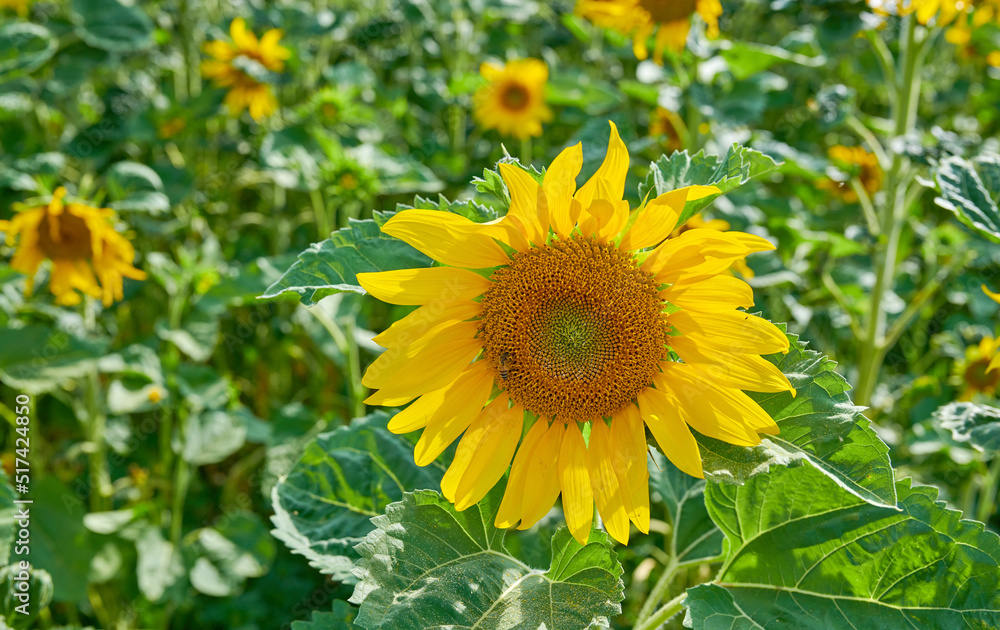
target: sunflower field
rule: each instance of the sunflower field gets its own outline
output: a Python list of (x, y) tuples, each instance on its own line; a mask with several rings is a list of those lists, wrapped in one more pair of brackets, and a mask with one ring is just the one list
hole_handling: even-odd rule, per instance
[(0, 0), (0, 630), (300, 630), (543, 629), (850, 630), (1000, 630), (1000, 0)]

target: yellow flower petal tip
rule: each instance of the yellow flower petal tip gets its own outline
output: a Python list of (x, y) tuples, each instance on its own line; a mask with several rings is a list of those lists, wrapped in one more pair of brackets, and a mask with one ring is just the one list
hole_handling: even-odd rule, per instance
[[(513, 164), (500, 167), (512, 200), (508, 215), (484, 225), (429, 210), (401, 211), (384, 228), (443, 264), (436, 267), (358, 274), (358, 283), (375, 298), (394, 304), (420, 306), (375, 339), (389, 349), (366, 370), (363, 383), (380, 389), (365, 402), (384, 405), (411, 404), (390, 422), (393, 431), (423, 430), (413, 457), (425, 466), (460, 438), (455, 458), (442, 481), (442, 493), (461, 510), (474, 505), (507, 473), (506, 491), (493, 523), (499, 528), (531, 528), (560, 500), (570, 534), (582, 545), (590, 540), (595, 506), (610, 537), (625, 545), (633, 525), (648, 533), (650, 515), (645, 426), (671, 461), (692, 477), (704, 477), (699, 447), (691, 428), (736, 445), (759, 445), (762, 434), (776, 434), (780, 428), (744, 391), (797, 393), (785, 376), (761, 355), (790, 351), (789, 338), (771, 323), (744, 311), (754, 304), (752, 288), (730, 272), (750, 254), (776, 247), (759, 236), (728, 231), (728, 224), (675, 227), (686, 201), (720, 194), (717, 186), (694, 186), (660, 195), (633, 212), (623, 197), (630, 156), (613, 122), (609, 122), (609, 149), (598, 171), (577, 190), (576, 179), (582, 165), (582, 145), (562, 150), (540, 183)], [(498, 81), (510, 67), (483, 65), (484, 79)], [(538, 79), (547, 75), (537, 67), (524, 72)], [(532, 426), (521, 439), (523, 422)], [(591, 428), (585, 441), (581, 425)]]

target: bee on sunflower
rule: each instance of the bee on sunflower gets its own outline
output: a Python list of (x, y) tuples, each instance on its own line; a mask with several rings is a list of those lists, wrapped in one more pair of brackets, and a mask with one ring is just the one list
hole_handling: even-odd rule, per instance
[(650, 524), (645, 426), (666, 456), (688, 475), (704, 476), (699, 448), (691, 429), (728, 443), (749, 446), (761, 443), (760, 433), (778, 434), (778, 426), (744, 391), (795, 393), (786, 376), (760, 355), (789, 351), (788, 338), (770, 322), (741, 310), (753, 306), (752, 288), (727, 271), (750, 253), (775, 249), (766, 239), (743, 233), (694, 228), (670, 238), (686, 202), (720, 192), (715, 186), (692, 186), (660, 195), (633, 212), (623, 197), (630, 155), (612, 123), (608, 152), (598, 171), (579, 190), (575, 182), (584, 161), (580, 144), (564, 149), (551, 164), (540, 183), (519, 167), (502, 162), (499, 169), (510, 193), (510, 210), (504, 218), (483, 225), (450, 213), (417, 209), (399, 212), (382, 227), (385, 232), (404, 241), (442, 264), (436, 267), (358, 274), (359, 283), (373, 296), (388, 303), (421, 306), (374, 339), (387, 350), (368, 368), (362, 383), (379, 390), (365, 401), (371, 405), (410, 406), (393, 417), (388, 427), (399, 434), (424, 429), (415, 449), (415, 463), (426, 466), (462, 435), (441, 487), (443, 495), (461, 511), (479, 502), (511, 466), (504, 498), (494, 523), (499, 527), (530, 528), (550, 510), (560, 493), (569, 531), (582, 544), (589, 538), (595, 504), (610, 535), (627, 544), (631, 522), (646, 533)]
[(578, 0), (575, 12), (598, 25), (632, 37), (634, 54), (640, 61), (649, 57), (647, 39), (655, 33), (654, 60), (662, 64), (663, 51), (668, 49), (676, 54), (684, 51), (693, 16), (698, 15), (705, 23), (709, 37), (718, 36), (718, 19), (723, 14), (720, 0)]
[(482, 63), (479, 74), (488, 82), (477, 90), (474, 96), (474, 116), (483, 128), (497, 130), (500, 134), (521, 139), (540, 136), (542, 132), (542, 124), (552, 119), (552, 113), (546, 104), (545, 95), (548, 73), (547, 65), (541, 60), (533, 59), (513, 60), (503, 65)]
[(279, 44), (283, 33), (280, 29), (269, 29), (259, 40), (254, 33), (248, 30), (243, 18), (235, 18), (230, 25), (231, 43), (219, 40), (206, 43), (203, 49), (212, 59), (203, 61), (201, 67), (203, 76), (212, 80), (216, 87), (230, 88), (224, 101), (233, 116), (238, 116), (247, 108), (254, 120), (259, 121), (275, 112), (278, 105), (271, 86), (252, 76), (242, 68), (240, 64), (257, 64), (267, 71), (276, 73), (284, 71), (284, 63), (290, 56), (290, 51)]
[(67, 190), (60, 186), (46, 205), (27, 208), (16, 203), (15, 210), (21, 210), (10, 221), (0, 221), (0, 232), (6, 232), (8, 244), (17, 245), (10, 268), (28, 275), (26, 295), (32, 294), (35, 273), (46, 259), (53, 261), (49, 282), (49, 288), (59, 305), (75, 305), (81, 302), (81, 294), (101, 299), (106, 307), (123, 298), (123, 277), (145, 280), (145, 273), (133, 267), (134, 249), (130, 242), (116, 231), (109, 220), (115, 213), (109, 209), (100, 209), (76, 202), (64, 202)]

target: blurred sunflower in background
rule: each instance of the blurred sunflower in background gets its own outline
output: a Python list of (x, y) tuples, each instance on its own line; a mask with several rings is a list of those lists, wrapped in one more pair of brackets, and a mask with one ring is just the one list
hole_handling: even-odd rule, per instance
[(718, 18), (723, 14), (720, 0), (577, 0), (576, 13), (602, 27), (611, 29), (632, 37), (634, 54), (640, 61), (649, 57), (647, 41), (655, 32), (654, 61), (662, 64), (663, 50), (668, 49), (676, 54), (684, 50), (693, 17), (696, 13), (704, 20), (709, 37), (718, 36)]
[[(829, 149), (828, 154), (830, 160), (856, 178), (870, 198), (882, 188), (884, 176), (876, 155), (859, 146), (851, 147), (837, 145)], [(828, 178), (820, 182), (819, 186), (834, 193), (848, 203), (855, 203), (859, 201), (858, 193), (851, 187), (842, 182)]]
[[(986, 372), (989, 374), (995, 372), (1000, 374), (1000, 347), (994, 349), (994, 353), (987, 367)], [(1000, 304), (1000, 293), (993, 292), (984, 285), (981, 288), (984, 293), (994, 301)]]
[(8, 9), (18, 13), (21, 17), (25, 17), (28, 15), (28, 11), (31, 1), (32, 0), (0, 0), (0, 9)]
[(685, 136), (687, 132), (683, 121), (677, 113), (659, 106), (650, 116), (649, 129), (650, 136), (658, 141), (667, 155), (685, 148)]
[(16, 251), (11, 261), (11, 268), (28, 276), (26, 293), (30, 295), (33, 289), (34, 276), (45, 258), (52, 261), (49, 289), (60, 305), (74, 305), (80, 303), (82, 294), (101, 299), (106, 307), (123, 298), (123, 277), (144, 280), (147, 275), (131, 265), (135, 253), (132, 244), (117, 232), (109, 221), (115, 214), (109, 209), (100, 209), (78, 203), (65, 203), (66, 189), (61, 187), (56, 190), (48, 204), (35, 207), (15, 207), (19, 212), (10, 221), (0, 221), (0, 232), (6, 232), (8, 244), (16, 245)]
[(245, 22), (242, 18), (235, 18), (230, 25), (231, 43), (220, 40), (205, 43), (203, 51), (214, 59), (202, 61), (201, 69), (203, 76), (212, 80), (215, 87), (230, 88), (224, 101), (233, 116), (238, 116), (247, 108), (254, 120), (259, 121), (275, 112), (278, 105), (271, 86), (250, 74), (248, 70), (254, 67), (261, 74), (268, 72), (283, 72), (284, 63), (290, 56), (290, 51), (279, 43), (283, 33), (280, 29), (270, 29), (258, 40), (255, 34), (247, 30)]
[(989, 396), (995, 396), (1000, 385), (1000, 370), (994, 369), (1000, 362), (997, 358), (1000, 354), (1000, 340), (988, 336), (981, 339), (979, 343), (967, 347), (964, 359), (958, 362), (955, 367), (955, 373), (964, 388), (959, 400), (964, 401), (969, 401), (977, 394)]
[(379, 390), (365, 402), (375, 405), (411, 405), (393, 418), (388, 427), (399, 434), (424, 429), (414, 451), (417, 465), (428, 465), (463, 433), (455, 457), (442, 481), (442, 493), (461, 511), (479, 502), (512, 465), (505, 495), (494, 523), (499, 527), (529, 528), (544, 516), (560, 494), (569, 530), (583, 544), (589, 537), (595, 504), (610, 535), (626, 544), (630, 521), (648, 533), (649, 503), (645, 424), (666, 456), (686, 474), (703, 477), (700, 450), (691, 429), (728, 443), (749, 446), (761, 443), (760, 433), (777, 434), (777, 424), (742, 390), (795, 393), (786, 376), (759, 355), (789, 351), (788, 338), (770, 322), (739, 309), (754, 305), (751, 287), (726, 272), (750, 253), (775, 249), (767, 240), (748, 234), (695, 228), (669, 238), (687, 201), (720, 192), (717, 187), (694, 186), (662, 194), (632, 213), (623, 196), (629, 157), (613, 123), (608, 151), (598, 171), (578, 190), (575, 181), (584, 161), (581, 144), (567, 148), (550, 164), (541, 185), (527, 172), (507, 162), (499, 166), (512, 200), (506, 217), (481, 225), (455, 214), (421, 209), (401, 211), (382, 228), (443, 264), (438, 267), (358, 274), (359, 283), (376, 298), (393, 304), (422, 306), (374, 339), (387, 350), (368, 368), (362, 383)]
[(546, 86), (548, 79), (548, 67), (543, 61), (528, 58), (508, 62), (504, 65), (482, 63), (479, 74), (488, 82), (477, 90), (474, 96), (474, 116), (484, 129), (496, 129), (500, 134), (522, 139), (542, 135), (542, 123), (552, 120), (552, 113), (545, 101)]

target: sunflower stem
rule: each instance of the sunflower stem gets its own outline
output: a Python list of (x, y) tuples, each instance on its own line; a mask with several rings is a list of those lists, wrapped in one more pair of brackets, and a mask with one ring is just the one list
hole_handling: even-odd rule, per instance
[(687, 596), (687, 592), (683, 592), (677, 596), (655, 612), (646, 622), (635, 626), (635, 630), (655, 630), (671, 619), (675, 615), (683, 609), (683, 603)]
[(532, 159), (532, 139), (530, 136), (521, 137), (521, 148), (520, 153), (521, 157), (521, 161), (524, 166), (530, 166)]
[[(89, 501), (92, 513), (107, 510), (106, 499), (110, 499), (112, 492), (107, 456), (107, 446), (105, 438), (106, 418), (101, 400), (101, 387), (97, 367), (92, 367), (87, 373), (84, 390), (85, 396), (86, 416), (84, 424), (89, 444), (88, 455), (90, 491)], [(97, 328), (96, 321), (96, 303), (89, 297), (84, 303), (85, 327), (88, 333), (95, 333)]]
[(643, 604), (637, 617), (635, 627), (636, 629), (648, 627), (655, 628), (659, 625), (649, 625), (649, 621), (653, 618), (654, 611), (663, 599), (669, 590), (670, 586), (677, 571), (678, 565), (673, 557), (665, 567), (664, 571), (650, 592)]
[(1000, 457), (996, 457), (991, 464), (980, 488), (980, 494), (976, 512), (976, 520), (986, 523), (995, 510), (997, 494), (1000, 489)]
[[(893, 150), (890, 142), (891, 167), (887, 175), (886, 202), (880, 209), (879, 226), (886, 240), (878, 246), (874, 255), (876, 276), (865, 333), (860, 342), (856, 403), (869, 407), (886, 353), (891, 348), (886, 335), (887, 323), (884, 298), (893, 289), (902, 230), (906, 222), (907, 190), (913, 179), (908, 167), (909, 161), (906, 156)], [(913, 16), (906, 16), (905, 21), (905, 41), (901, 44), (900, 61), (902, 68), (901, 81), (897, 82), (894, 102), (894, 138), (902, 138), (914, 130), (921, 85), (920, 71), (924, 56), (926, 40), (919, 40), (917, 33), (917, 24)]]

